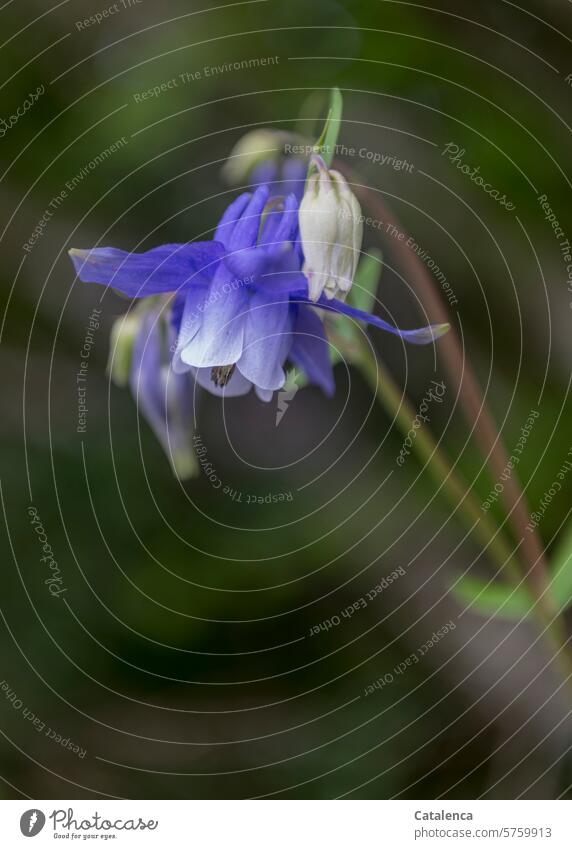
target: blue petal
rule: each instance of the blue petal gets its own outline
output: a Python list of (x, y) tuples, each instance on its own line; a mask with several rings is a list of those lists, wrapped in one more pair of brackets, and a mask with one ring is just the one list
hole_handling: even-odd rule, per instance
[(292, 193), (285, 200), (282, 209), (276, 208), (269, 211), (265, 221), (262, 234), (259, 243), (262, 245), (268, 245), (290, 241), (294, 241), (297, 235), (298, 225), (298, 200)]
[(97, 248), (90, 250), (79, 250), (73, 249), (69, 252), (77, 274), (82, 281), (102, 284), (119, 290), (130, 297), (144, 297), (150, 295), (179, 291), (195, 285), (208, 283), (212, 279), (224, 251), (223, 244), (216, 242), (197, 242), (189, 244), (174, 244), (164, 245), (140, 254), (127, 252), (112, 248)]
[(243, 352), (237, 366), (241, 373), (254, 384), (262, 389), (269, 390), (279, 389), (284, 383), (285, 379), (283, 365), (291, 345), (291, 323), (290, 304), (288, 299), (278, 300), (260, 292), (255, 292), (252, 296), (245, 331)]
[(357, 320), (366, 322), (397, 336), (412, 344), (423, 345), (434, 342), (451, 329), (449, 324), (430, 325), (420, 328), (409, 330), (402, 330), (371, 314), (350, 306), (336, 299), (329, 300), (322, 296), (316, 303), (303, 299), (307, 303), (334, 312), (340, 313)]
[(276, 271), (263, 274), (254, 280), (252, 285), (261, 291), (270, 295), (279, 296), (293, 295), (294, 297), (303, 298), (307, 297), (308, 289), (308, 282), (306, 277), (298, 271)]
[(249, 202), (251, 197), (250, 193), (247, 192), (242, 194), (237, 198), (228, 206), (220, 220), (214, 235), (214, 240), (220, 242), (226, 247), (229, 245), (235, 226)]
[(156, 424), (161, 424), (164, 395), (161, 384), (161, 341), (158, 315), (154, 311), (146, 314), (143, 318), (134, 343), (130, 375), (130, 383), (133, 395), (141, 401), (141, 407), (156, 432), (158, 428)]
[(263, 249), (259, 247), (255, 247), (238, 251), (225, 257), (225, 264), (236, 277), (251, 284), (254, 283), (254, 279), (259, 275), (268, 267), (270, 259)]
[(269, 390), (263, 389), (255, 385), (255, 392), (258, 398), (262, 401), (266, 403), (272, 400), (273, 394), (273, 390)]
[(275, 160), (271, 159), (267, 159), (256, 166), (251, 172), (249, 181), (252, 186), (256, 186), (260, 184), (271, 183), (278, 177), (278, 166)]
[(297, 253), (290, 242), (282, 242), (271, 246), (245, 249), (226, 257), (224, 263), (233, 273), (237, 277), (247, 284), (270, 294), (281, 295), (293, 293), (307, 297), (308, 291), (308, 280), (300, 271), (300, 261)]
[(308, 280), (300, 271), (300, 260), (298, 254), (290, 242), (283, 242), (265, 248), (257, 250), (266, 257), (266, 263), (254, 277), (251, 284), (255, 287), (270, 294), (282, 295), (287, 293), (308, 296)]
[(173, 316), (180, 310), (181, 312), (180, 321), (177, 330), (176, 349), (173, 356), (172, 363), (173, 370), (177, 373), (182, 373), (189, 370), (189, 365), (181, 360), (181, 354), (184, 349), (199, 331), (202, 323), (204, 309), (208, 299), (209, 287), (199, 287), (190, 290), (182, 295), (184, 301), (181, 311), (181, 295), (176, 296), (173, 308)]
[(288, 357), (294, 365), (303, 370), (311, 382), (320, 386), (328, 397), (334, 396), (335, 385), (328, 344), (322, 322), (313, 309), (302, 304), (299, 308), (293, 331), (293, 343)]
[(289, 194), (286, 198), (284, 206), (284, 210), (280, 221), (280, 225), (276, 234), (276, 242), (289, 241), (294, 241), (297, 235), (298, 227), (298, 200), (294, 194)]
[(280, 225), (283, 210), (276, 208), (269, 211), (265, 218), (262, 232), (260, 236), (259, 243), (261, 245), (271, 244), (275, 242), (275, 235)]
[(282, 169), (283, 190), (284, 194), (293, 193), (300, 201), (305, 191), (305, 185), (308, 167), (307, 159), (293, 158), (287, 158), (284, 163)]
[(230, 240), (227, 246), (231, 252), (253, 247), (257, 244), (260, 227), (260, 218), (269, 196), (269, 191), (268, 186), (263, 185), (256, 190), (235, 226)]
[[(244, 331), (248, 309), (248, 290), (243, 281), (235, 279), (223, 263), (217, 272), (200, 309), (201, 315), (200, 328), (181, 347), (179, 357), (181, 362), (189, 366), (201, 367), (231, 365), (237, 362), (243, 351)], [(191, 331), (196, 326), (192, 324)]]
[(280, 165), (274, 160), (267, 160), (254, 168), (250, 175), (250, 182), (253, 187), (264, 182), (270, 184), (271, 195), (276, 196), (287, 195), (293, 192), (300, 201), (304, 193), (307, 170), (307, 160), (297, 157), (287, 157), (281, 161)]
[(187, 292), (181, 292), (174, 296), (171, 302), (170, 324), (176, 338), (178, 336), (180, 329), (187, 296)]
[(168, 351), (163, 349), (165, 343), (158, 311), (151, 311), (144, 317), (134, 345), (130, 376), (131, 389), (138, 406), (170, 460), (176, 473), (183, 479), (194, 474), (196, 462), (190, 439), (192, 430), (193, 404), (192, 388), (187, 376), (177, 375), (170, 370), (168, 364)]

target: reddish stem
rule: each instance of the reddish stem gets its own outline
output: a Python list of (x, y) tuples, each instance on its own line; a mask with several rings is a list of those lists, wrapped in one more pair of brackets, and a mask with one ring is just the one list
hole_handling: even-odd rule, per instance
[[(453, 325), (450, 331), (439, 341), (438, 350), (442, 358), (450, 380), (458, 392), (460, 402), (465, 418), (474, 431), (476, 441), (489, 466), (493, 480), (498, 480), (505, 472), (508, 462), (508, 455), (492, 415), (486, 404), (475, 375), (469, 362), (464, 359), (462, 345), (456, 329)], [(516, 541), (521, 543), (521, 550), (527, 564), (527, 577), (536, 598), (546, 608), (550, 607), (547, 591), (549, 576), (543, 549), (537, 533), (526, 529), (529, 519), (529, 511), (524, 494), (514, 474), (505, 480), (502, 498)], [(407, 238), (388, 240), (389, 251), (404, 272), (420, 300), (431, 323), (444, 323), (450, 320), (432, 276), (418, 257), (407, 245)], [(360, 183), (359, 179), (345, 163), (337, 162), (336, 166), (348, 179), (361, 203), (377, 218), (386, 224), (395, 226), (401, 233), (405, 233), (398, 220), (386, 204), (379, 192)]]

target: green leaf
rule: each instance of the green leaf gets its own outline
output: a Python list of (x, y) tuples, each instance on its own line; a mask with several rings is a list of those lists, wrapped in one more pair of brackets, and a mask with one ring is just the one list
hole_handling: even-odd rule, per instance
[(572, 522), (566, 529), (552, 559), (551, 571), (551, 582), (550, 587), (551, 597), (560, 610), (564, 610), (570, 606), (572, 602)]
[[(455, 586), (451, 585), (450, 590), (460, 603), (470, 607), (473, 612), (488, 616), (493, 615), (502, 618), (519, 619), (528, 615), (532, 607), (532, 603), (526, 591), (522, 588), (513, 591), (512, 587), (496, 582), (487, 586), (485, 581), (470, 575), (460, 579)], [(559, 611), (567, 609), (572, 603), (572, 523), (564, 532), (563, 537), (554, 554), (550, 568), (550, 599)]]
[(333, 159), (341, 122), (343, 107), (343, 98), (340, 90), (336, 87), (331, 90), (330, 97), (329, 109), (325, 124), (322, 132), (314, 147), (315, 152), (320, 155), (328, 167), (330, 167)]
[(375, 296), (382, 268), (382, 254), (380, 250), (374, 248), (367, 254), (363, 255), (358, 266), (350, 292), (348, 299), (351, 305), (366, 312), (371, 312), (375, 301)]
[(450, 590), (460, 604), (475, 613), (490, 617), (520, 620), (527, 617), (531, 612), (533, 604), (526, 591), (521, 587), (516, 589), (506, 584), (494, 581), (489, 584), (482, 579), (471, 576), (463, 576), (450, 586)]

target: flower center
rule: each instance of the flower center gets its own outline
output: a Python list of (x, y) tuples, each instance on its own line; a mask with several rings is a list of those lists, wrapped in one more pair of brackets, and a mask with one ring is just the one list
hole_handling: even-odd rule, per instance
[(211, 379), (215, 386), (220, 387), (224, 387), (229, 381), (235, 369), (236, 364), (230, 364), (232, 365), (216, 366), (211, 369)]

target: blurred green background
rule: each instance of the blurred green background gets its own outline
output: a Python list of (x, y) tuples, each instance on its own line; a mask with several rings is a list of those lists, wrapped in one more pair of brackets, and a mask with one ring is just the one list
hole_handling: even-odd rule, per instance
[[(1, 246), (3, 406), (1, 480), (5, 535), (1, 603), (0, 773), (6, 798), (228, 798), (256, 796), (327, 798), (550, 797), (568, 793), (570, 729), (567, 698), (532, 625), (484, 618), (464, 608), (446, 591), (452, 576), (468, 569), (487, 577), (494, 571), (413, 456), (395, 473), (402, 437), (372, 398), (360, 374), (337, 366), (337, 394), (330, 402), (312, 387), (299, 391), (277, 427), (275, 401), (201, 399), (197, 426), (221, 481), (244, 495), (241, 504), (213, 488), (205, 475), (180, 485), (128, 393), (109, 386), (105, 371), (109, 329), (126, 302), (76, 281), (66, 251), (102, 243), (133, 250), (210, 235), (233, 192), (220, 178), (220, 165), (246, 129), (262, 125), (293, 130), (308, 93), (340, 86), (346, 109), (339, 143), (408, 159), (412, 173), (353, 157), (363, 181), (381, 190), (399, 218), (444, 272), (459, 302), (451, 313), (510, 452), (531, 409), (541, 412), (518, 467), (531, 509), (538, 505), (570, 449), (568, 390), (572, 341), (565, 263), (537, 199), (544, 193), (566, 231), (570, 222), (570, 4), (533, 2), (526, 10), (507, 2), (417, 4), (379, 1), (249, 2), (210, 8), (196, 1), (121, 5), (100, 23), (80, 24), (113, 4), (20, 0), (0, 8), (2, 116), (7, 119), (39, 85), (46, 92), (0, 139), (2, 230)], [(452, 395), (432, 415), (430, 428), (482, 501), (493, 486)], [(415, 406), (444, 369), (427, 349), (404, 350), (397, 340), (372, 332), (374, 345)], [(366, 226), (364, 247), (381, 246), (386, 258), (378, 297), (403, 327), (424, 321), (384, 234)], [(91, 309), (103, 309), (89, 361), (87, 434), (78, 435), (76, 377)], [(51, 598), (44, 585), (45, 567), (26, 509), (36, 506), (68, 589), (64, 598)], [(512, 215), (480, 190), (441, 153), (449, 141), (517, 206)], [(364, 688), (403, 661), (451, 619), (458, 627), (389, 686), (364, 698)], [(29, 254), (22, 248), (46, 210), (87, 163), (122, 137), (128, 141), (66, 194)], [(550, 555), (562, 536), (571, 506), (568, 478), (538, 528)], [(373, 601), (338, 626), (311, 636), (312, 628), (344, 610), (399, 567), (405, 573)], [(186, 73), (196, 78), (140, 103), (135, 95)], [(293, 492), (292, 502), (252, 505), (245, 494)], [(272, 56), (275, 63), (231, 72), (221, 65)], [(25, 718), (30, 712), (63, 738), (59, 744)], [(86, 752), (83, 758), (64, 746), (67, 738)]]

